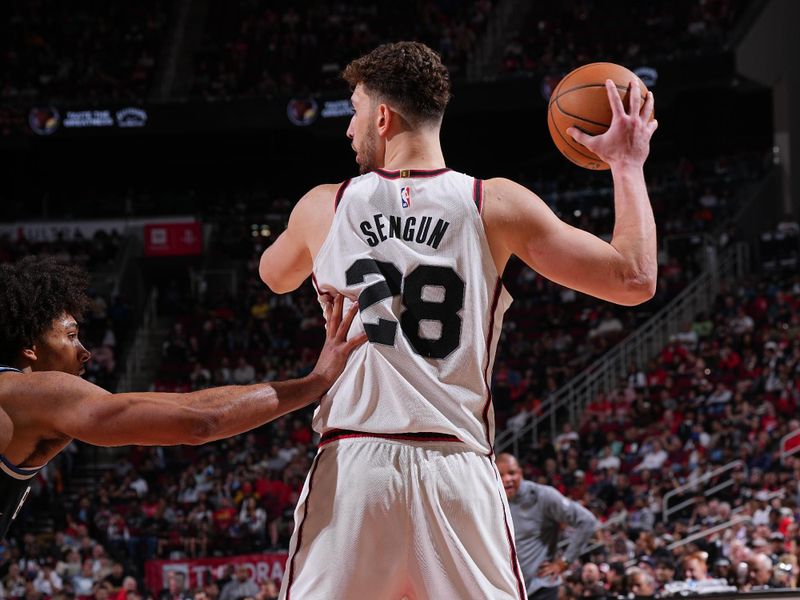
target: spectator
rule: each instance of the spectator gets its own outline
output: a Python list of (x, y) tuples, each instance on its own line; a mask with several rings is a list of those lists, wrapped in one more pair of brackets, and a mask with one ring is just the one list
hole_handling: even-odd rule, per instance
[(72, 586), (75, 597), (81, 600), (89, 600), (93, 594), (94, 588), (94, 581), (93, 564), (91, 559), (85, 559), (82, 564), (81, 571), (72, 578)]
[(601, 580), (601, 575), (599, 567), (592, 562), (586, 562), (581, 569), (582, 598), (597, 599), (605, 599), (606, 595), (606, 590)]
[(771, 559), (765, 554), (758, 554), (754, 556), (751, 562), (750, 576), (751, 578), (751, 585), (750, 590), (759, 590), (774, 587), (773, 574), (773, 564)]
[(635, 472), (645, 470), (658, 471), (668, 458), (668, 455), (658, 439), (653, 439), (650, 445), (650, 450), (646, 453), (642, 462), (634, 467)]
[(247, 565), (237, 565), (235, 578), (222, 588), (219, 600), (241, 600), (249, 596), (256, 597), (260, 591), (259, 587), (250, 577), (249, 571)]
[(255, 370), (253, 366), (247, 362), (247, 360), (244, 356), (240, 356), (237, 361), (237, 365), (232, 374), (233, 382), (238, 385), (245, 385), (253, 383), (255, 380)]
[(656, 590), (656, 585), (654, 577), (644, 570), (639, 568), (633, 568), (627, 571), (627, 580), (628, 588), (633, 595), (633, 599), (655, 598)]
[(694, 552), (684, 558), (683, 564), (684, 576), (685, 580), (696, 581), (705, 581), (708, 577), (708, 570), (706, 562), (706, 557), (705, 553), (699, 552)]
[(159, 593), (158, 600), (191, 600), (192, 594), (186, 588), (186, 577), (184, 573), (180, 571), (168, 571), (166, 578), (167, 587)]
[(619, 471), (621, 466), (621, 461), (619, 457), (614, 455), (611, 446), (608, 445), (603, 448), (601, 457), (597, 464), (598, 469), (612, 469), (615, 471)]

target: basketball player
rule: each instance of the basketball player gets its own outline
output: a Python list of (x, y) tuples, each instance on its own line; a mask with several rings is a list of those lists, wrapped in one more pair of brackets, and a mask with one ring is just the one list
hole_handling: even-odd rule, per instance
[(570, 133), (611, 165), (615, 191), (616, 224), (611, 244), (560, 221), (534, 193), (507, 179), (480, 180), (447, 169), (439, 141), (440, 124), (451, 93), (448, 73), (437, 54), (418, 42), (383, 45), (351, 63), (344, 72), (355, 111), (347, 131), (362, 175), (339, 184), (314, 187), (294, 207), (286, 231), (262, 254), (260, 276), (274, 292), (294, 291), (311, 273), (323, 304), (336, 292), (359, 302), (360, 320), (353, 332), (364, 330), (371, 342), (359, 347), (316, 411), (313, 427), (323, 436), (296, 510), (296, 523), (280, 597), (288, 599), (478, 599), (526, 598), (517, 560), (507, 501), (493, 458), (494, 419), (489, 384), (502, 316), (511, 301), (499, 278), (512, 253), (553, 281), (612, 302), (634, 306), (654, 294), (656, 274), (656, 231), (642, 171), (655, 125), (647, 125), (654, 101), (651, 94), (643, 105), (635, 92), (627, 114), (613, 85), (607, 87), (614, 114), (610, 130), (595, 138), (573, 129)]
[(343, 298), (336, 298), (328, 315), (326, 342), (313, 373), (301, 379), (263, 384), (221, 387), (184, 394), (158, 393), (112, 394), (80, 378), (90, 354), (79, 341), (77, 320), (88, 303), (86, 277), (78, 269), (59, 264), (53, 260), (29, 257), (14, 265), (0, 265), (0, 441), (0, 532), (1, 540), (25, 500), (32, 477), (73, 439), (102, 446), (202, 444), (249, 430), (319, 399), (340, 374), (351, 351), (366, 340), (361, 336), (346, 340), (347, 332), (358, 309), (352, 307), (343, 320)]

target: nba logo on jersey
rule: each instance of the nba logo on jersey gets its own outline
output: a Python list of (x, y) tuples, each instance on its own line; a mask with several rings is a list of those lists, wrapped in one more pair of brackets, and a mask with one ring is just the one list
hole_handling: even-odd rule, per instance
[(400, 195), (401, 195), (401, 204), (402, 208), (409, 208), (411, 204), (411, 200), (410, 187), (402, 187)]

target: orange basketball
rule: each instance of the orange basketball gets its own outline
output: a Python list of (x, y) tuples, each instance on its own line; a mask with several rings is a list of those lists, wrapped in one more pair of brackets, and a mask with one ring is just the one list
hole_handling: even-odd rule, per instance
[(605, 85), (607, 79), (614, 81), (627, 111), (629, 106), (629, 83), (636, 80), (641, 86), (643, 107), (648, 92), (641, 80), (632, 72), (626, 68), (613, 63), (598, 62), (582, 66), (567, 74), (558, 84), (551, 95), (548, 108), (548, 125), (553, 141), (564, 156), (574, 163), (587, 169), (600, 170), (608, 169), (609, 165), (603, 161), (594, 153), (567, 134), (567, 129), (572, 126), (592, 135), (603, 134), (611, 124), (612, 113)]

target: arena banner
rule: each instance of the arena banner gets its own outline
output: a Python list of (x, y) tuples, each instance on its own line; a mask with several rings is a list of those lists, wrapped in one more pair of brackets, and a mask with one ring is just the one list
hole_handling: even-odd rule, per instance
[(229, 565), (245, 565), (249, 570), (252, 578), (259, 584), (271, 579), (279, 582), (283, 576), (288, 555), (285, 551), (274, 553), (254, 554), (196, 559), (174, 560), (150, 560), (145, 562), (145, 582), (148, 589), (157, 595), (165, 586), (167, 574), (172, 571), (182, 572), (186, 577), (187, 586), (192, 589), (200, 587), (206, 582), (215, 580), (223, 576), (225, 567)]
[[(352, 110), (347, 91), (338, 93), (321, 93), (313, 96), (222, 99), (210, 103), (201, 99), (127, 104), (117, 102), (67, 105), (46, 103), (20, 106), (0, 106), (0, 142), (27, 137), (44, 141), (49, 138), (82, 138), (98, 136), (112, 136), (126, 139), (132, 136), (194, 133), (283, 131), (303, 128), (317, 135), (340, 137)], [(448, 116), (471, 115), (478, 111), (505, 113), (511, 110), (539, 110), (547, 104), (550, 92), (566, 72), (555, 70), (548, 73), (524, 74), (491, 82), (457, 83)], [(659, 96), (659, 107), (668, 106), (676, 93), (692, 85), (707, 86), (715, 82), (729, 81), (734, 74), (735, 58), (731, 51), (661, 64), (641, 64), (636, 61), (625, 64), (651, 85)]]
[(105, 233), (110, 234), (115, 231), (121, 234), (138, 231), (156, 220), (162, 226), (167, 223), (184, 223), (193, 221), (196, 217), (189, 215), (170, 216), (99, 219), (66, 220), (32, 221), (16, 221), (4, 223), (0, 223), (0, 236), (7, 236), (16, 243), (24, 241), (33, 242), (73, 241), (91, 239), (96, 233)]
[(199, 222), (185, 222), (183, 223), (154, 223), (146, 224), (144, 228), (144, 252), (146, 256), (189, 256), (201, 254), (203, 242), (202, 227)]

